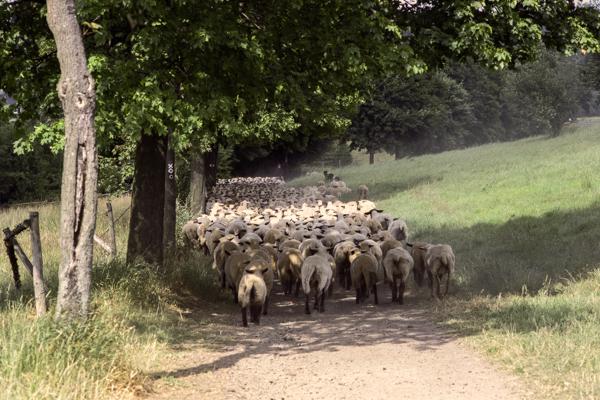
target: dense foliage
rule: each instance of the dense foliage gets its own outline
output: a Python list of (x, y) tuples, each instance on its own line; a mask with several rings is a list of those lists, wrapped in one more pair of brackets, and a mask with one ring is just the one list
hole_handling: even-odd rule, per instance
[(566, 57), (547, 51), (542, 51), (537, 62), (520, 65), (509, 71), (492, 71), (471, 63), (452, 64), (442, 70), (412, 77), (396, 76), (382, 82), (371, 101), (362, 106), (347, 134), (353, 148), (364, 149), (370, 152), (384, 150), (398, 156), (435, 152), (495, 141), (502, 141), (542, 134), (558, 134), (564, 123), (578, 116), (596, 112), (594, 88), (588, 78), (590, 68), (594, 63), (580, 57)]

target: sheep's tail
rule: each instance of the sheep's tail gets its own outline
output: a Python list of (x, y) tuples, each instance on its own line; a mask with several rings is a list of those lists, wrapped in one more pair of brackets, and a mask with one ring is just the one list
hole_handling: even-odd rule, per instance
[(238, 301), (241, 307), (247, 307), (250, 303), (251, 298), (256, 295), (256, 290), (254, 286), (254, 282), (252, 281), (248, 282), (244, 280), (240, 285), (238, 292)]
[(316, 269), (316, 265), (312, 264), (307, 264), (305, 268), (306, 273), (302, 273), (302, 286), (305, 294), (309, 294), (311, 289), (310, 286), (310, 281)]

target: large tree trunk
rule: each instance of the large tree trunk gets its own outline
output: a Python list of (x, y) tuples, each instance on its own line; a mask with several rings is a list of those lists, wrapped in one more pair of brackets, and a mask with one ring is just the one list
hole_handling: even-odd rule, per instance
[(56, 313), (57, 318), (65, 318), (70, 319), (87, 316), (89, 308), (93, 254), (93, 238), (95, 230), (97, 203), (97, 155), (94, 122), (95, 100), (94, 81), (87, 68), (87, 61), (80, 28), (76, 16), (75, 0), (47, 0), (47, 21), (55, 39), (61, 74), (57, 90), (64, 112), (65, 138), (63, 169), (61, 189), (61, 232), (60, 236), (61, 256)]
[(209, 191), (213, 188), (217, 180), (217, 170), (218, 146), (214, 145), (212, 149), (206, 153), (195, 153), (192, 157), (190, 168), (191, 168), (190, 191), (190, 205), (192, 213), (195, 215), (206, 212), (206, 203)]
[(140, 258), (149, 263), (162, 265), (163, 259), (163, 221), (165, 202), (165, 162), (167, 142), (166, 137), (155, 135), (142, 135), (141, 139), (136, 148), (135, 172), (127, 253), (127, 262), (131, 263)]
[(164, 232), (164, 248), (166, 253), (170, 252), (175, 248), (176, 234), (176, 212), (177, 190), (175, 176), (175, 152), (172, 134), (170, 134), (168, 138), (168, 147), (166, 155), (165, 184), (164, 223), (163, 222)]
[(369, 153), (369, 164), (374, 164), (374, 153), (375, 152), (371, 151)]

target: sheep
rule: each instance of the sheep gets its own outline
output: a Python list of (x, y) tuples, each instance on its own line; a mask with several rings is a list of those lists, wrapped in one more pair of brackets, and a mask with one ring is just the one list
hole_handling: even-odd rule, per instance
[[(445, 244), (429, 245), (425, 257), (425, 263), (427, 272), (431, 285), (431, 294), (433, 298), (439, 299), (448, 294), (451, 276), (455, 268), (455, 256), (451, 247)], [(440, 285), (445, 274), (447, 276), (445, 293), (441, 295)]]
[(389, 240), (384, 240), (380, 245), (380, 246), (382, 253), (382, 259), (385, 259), (385, 257), (388, 251), (394, 248), (399, 247), (403, 247), (403, 246), (402, 242), (394, 239), (387, 239)]
[(240, 239), (247, 233), (248, 229), (247, 225), (241, 220), (235, 220), (230, 223), (227, 228), (226, 233), (235, 235), (236, 237)]
[(239, 240), (240, 246), (241, 244), (244, 249), (251, 248), (258, 248), (258, 247), (262, 241), (262, 240), (259, 235), (258, 235), (254, 233), (247, 233)]
[(239, 251), (239, 246), (235, 243), (231, 241), (223, 241), (215, 248), (214, 259), (212, 267), (214, 269), (216, 269), (219, 275), (222, 289), (225, 289), (226, 282), (225, 271), (225, 264), (229, 256), (235, 251)]
[(183, 225), (182, 230), (183, 235), (186, 240), (186, 243), (193, 247), (197, 247), (199, 243), (198, 228), (201, 225), (194, 221), (189, 221)]
[(312, 255), (318, 252), (319, 250), (324, 249), (323, 245), (321, 243), (318, 239), (311, 238), (303, 241), (300, 246), (299, 249), (302, 255), (303, 259), (306, 259), (307, 257)]
[(267, 231), (266, 232), (263, 237), (263, 242), (266, 243), (277, 244), (284, 236), (284, 235), (280, 230), (276, 229), (271, 229)]
[(206, 242), (205, 244), (210, 255), (213, 255), (215, 249), (220, 242), (220, 240), (224, 235), (223, 231), (219, 230), (221, 229), (217, 229), (215, 230), (207, 233), (206, 238)]
[(295, 296), (298, 296), (301, 275), (301, 271), (303, 260), (302, 256), (299, 250), (292, 248), (285, 248), (280, 255), (277, 262), (277, 268), (280, 280), (284, 290), (284, 294), (290, 295), (292, 291), (292, 287), (296, 284)]
[(347, 290), (349, 290), (351, 286), (350, 265), (351, 263), (349, 259), (350, 254), (351, 250), (355, 249), (357, 247), (353, 241), (345, 241), (337, 244), (334, 248), (334, 260), (339, 279), (339, 284)]
[(401, 247), (397, 247), (388, 251), (384, 259), (383, 264), (385, 271), (386, 278), (389, 280), (392, 292), (392, 302), (396, 302), (399, 304), (404, 304), (404, 293), (408, 277), (413, 268), (414, 262), (408, 251)]
[(259, 246), (261, 247), (254, 248), (250, 247), (245, 249), (244, 252), (248, 254), (252, 259), (259, 258), (263, 259), (266, 262), (273, 272), (276, 270), (276, 265), (277, 253), (273, 254), (272, 251), (267, 248), (267, 246)]
[(389, 225), (388, 230), (391, 234), (394, 239), (401, 241), (406, 240), (408, 237), (408, 232), (406, 224), (403, 220), (399, 219), (394, 219), (392, 223)]
[(252, 257), (246, 268), (255, 268), (260, 271), (265, 283), (266, 287), (266, 297), (264, 302), (262, 311), (263, 315), (267, 315), (269, 302), (274, 284), (274, 274), (272, 269), (268, 261), (263, 258), (259, 255), (255, 255), (257, 256)]
[(325, 293), (328, 289), (331, 283), (333, 273), (326, 253), (322, 248), (322, 250), (304, 259), (301, 270), (302, 287), (305, 294), (305, 314), (311, 314), (309, 303), (309, 297), (313, 289), (315, 292), (315, 299), (314, 308), (320, 312), (324, 312), (324, 301)]
[[(427, 271), (425, 262), (425, 258), (427, 250), (431, 245), (429, 243), (421, 242), (416, 242), (412, 243), (407, 243), (407, 246), (411, 247), (411, 252), (410, 252), (414, 262), (414, 266), (413, 273), (415, 281), (419, 287), (423, 286), (425, 276)], [(431, 279), (429, 282), (431, 288)]]
[(369, 190), (367, 186), (363, 184), (362, 184), (358, 186), (358, 200), (364, 200), (368, 199), (368, 196)]
[(298, 249), (301, 243), (301, 242), (295, 239), (287, 239), (280, 244), (279, 247), (280, 252), (284, 251), (287, 248), (293, 248)]
[(267, 288), (261, 272), (256, 266), (246, 267), (241, 278), (237, 294), (241, 308), (242, 318), (242, 324), (244, 327), (248, 327), (247, 314), (247, 308), (250, 307), (250, 321), (260, 325), (260, 320), (261, 310), (267, 302)]
[(351, 262), (350, 271), (352, 283), (356, 291), (356, 304), (363, 301), (369, 297), (370, 290), (374, 295), (374, 304), (378, 304), (377, 286), (376, 285), (377, 281), (378, 263), (375, 257), (369, 253), (362, 253), (359, 249), (355, 248), (350, 253), (350, 258)]
[(230, 254), (225, 263), (225, 268), (226, 286), (232, 290), (234, 303), (238, 304), (238, 291), (239, 283), (244, 271), (245, 267), (249, 264), (251, 259), (249, 255), (245, 253), (239, 251), (235, 251)]

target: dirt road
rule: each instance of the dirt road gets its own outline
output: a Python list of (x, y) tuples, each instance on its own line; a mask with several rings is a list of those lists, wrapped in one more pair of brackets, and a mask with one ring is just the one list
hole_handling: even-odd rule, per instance
[(153, 399), (370, 399), (521, 399), (523, 391), (516, 379), (496, 369), (461, 344), (459, 338), (436, 326), (428, 316), (429, 301), (409, 298), (404, 306), (390, 305), (390, 295), (386, 290), (380, 297), (381, 305), (372, 306), (372, 299), (357, 307), (350, 292), (339, 294), (327, 300), (325, 313), (303, 314), (303, 302), (276, 295), (268, 316), (264, 317), (260, 326), (241, 327), (238, 308), (214, 309), (208, 323), (199, 324), (197, 332), (190, 332), (192, 339), (198, 333), (207, 337), (206, 343), (199, 344), (188, 341), (174, 350), (172, 357), (156, 371)]

